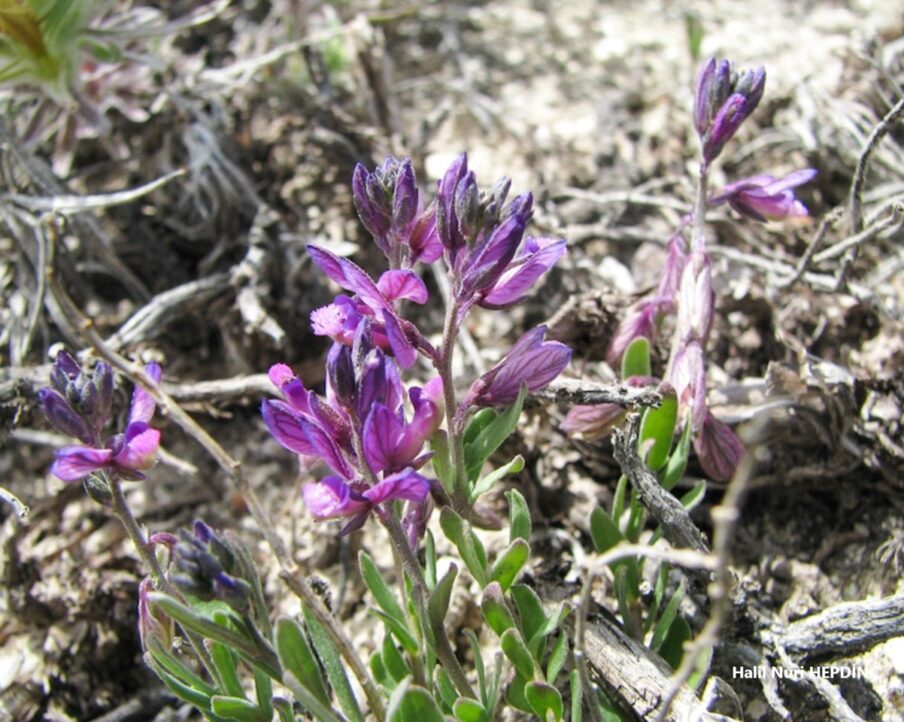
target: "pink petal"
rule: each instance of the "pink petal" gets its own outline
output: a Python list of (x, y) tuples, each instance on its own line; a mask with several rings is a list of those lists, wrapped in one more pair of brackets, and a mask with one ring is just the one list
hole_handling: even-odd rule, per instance
[(131, 438), (127, 430), (127, 436), (128, 440), (114, 458), (115, 465), (134, 470), (143, 470), (151, 467), (155, 461), (161, 435), (159, 429), (147, 428)]
[(419, 304), (425, 303), (428, 299), (428, 292), (423, 280), (418, 275), (411, 271), (399, 270), (393, 270), (383, 273), (378, 282), (377, 287), (386, 299), (391, 302), (400, 299), (407, 299)]
[[(155, 402), (152, 396), (142, 387), (136, 385), (133, 393), (129, 417), (129, 423), (140, 422), (148, 423), (153, 416), (155, 409)], [(146, 365), (144, 370), (151, 378), (155, 384), (159, 384), (162, 374), (161, 367), (156, 363), (153, 362)]]

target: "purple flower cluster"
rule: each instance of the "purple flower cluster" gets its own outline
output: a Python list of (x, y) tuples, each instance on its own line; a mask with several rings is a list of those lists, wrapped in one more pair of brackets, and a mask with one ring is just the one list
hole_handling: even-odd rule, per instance
[[(355, 263), (313, 244), (307, 249), (318, 268), (346, 292), (310, 315), (314, 333), (334, 340), (327, 361), (326, 390), (324, 399), (306, 388), (287, 365), (277, 364), (269, 372), (283, 399), (263, 401), (262, 412), (266, 426), (281, 445), (299, 455), (322, 459), (333, 473), (321, 480), (303, 485), (306, 506), (317, 519), (350, 518), (342, 533), (359, 528), (371, 512), (392, 499), (410, 503), (404, 519), (413, 540), (429, 514), (430, 491), (438, 486), (419, 472), (430, 456), (423, 448), (441, 425), (445, 403), (455, 396), (440, 377), (406, 390), (400, 372), (413, 366), (420, 355), (448, 376), (455, 333), (472, 307), (505, 308), (524, 300), (530, 287), (565, 253), (565, 241), (523, 236), (531, 214), (532, 198), (528, 193), (505, 203), (510, 183), (503, 179), (488, 193), (481, 193), (464, 154), (455, 160), (439, 182), (435, 200), (425, 204), (418, 190), (410, 160), (388, 159), (372, 172), (359, 165), (352, 178), (353, 199), (363, 224), (387, 259), (390, 269), (375, 279)], [(506, 406), (514, 401), (523, 385), (534, 391), (548, 384), (569, 363), (571, 352), (563, 343), (544, 341), (545, 327), (528, 331), (498, 364), (474, 383), (458, 410), (460, 416), (475, 406)], [(451, 319), (440, 348), (434, 347), (416, 325), (401, 315), (400, 301), (423, 305), (429, 300), (427, 287), (414, 268), (417, 263), (433, 264), (443, 258), (452, 285)]]
[[(83, 372), (76, 360), (67, 351), (61, 351), (56, 357), (51, 373), (51, 387), (42, 388), (38, 395), (43, 412), (52, 426), (62, 433), (79, 439), (83, 445), (68, 446), (58, 450), (51, 472), (59, 478), (68, 482), (77, 481), (94, 472), (107, 471), (123, 479), (138, 480), (144, 479), (143, 471), (155, 464), (161, 432), (150, 427), (149, 422), (155, 412), (155, 401), (141, 386), (134, 389), (126, 429), (102, 442), (102, 432), (109, 419), (112, 406), (113, 376), (109, 364), (98, 362), (90, 374)], [(145, 372), (158, 384), (161, 377), (161, 367), (152, 362), (145, 367)]]
[[(664, 317), (676, 314), (674, 341), (664, 381), (666, 390), (674, 390), (678, 397), (682, 419), (690, 423), (696, 452), (703, 468), (711, 478), (721, 480), (730, 478), (743, 453), (743, 447), (731, 429), (716, 419), (706, 407), (705, 349), (714, 314), (711, 264), (702, 231), (696, 232), (690, 249), (683, 234), (696, 221), (692, 213), (685, 218), (670, 240), (659, 285), (654, 292), (631, 307), (610, 342), (606, 360), (617, 366), (628, 347), (637, 338), (655, 339)], [(697, 79), (694, 108), (694, 124), (701, 143), (702, 208), (727, 204), (738, 214), (760, 222), (806, 216), (808, 210), (795, 196), (793, 189), (813, 179), (817, 171), (810, 169), (795, 171), (780, 179), (767, 175), (756, 175), (729, 184), (711, 199), (706, 197), (705, 180), (708, 168), (760, 102), (765, 86), (765, 71), (761, 68), (736, 74), (729, 61), (712, 58), (702, 68)], [(618, 407), (604, 405), (595, 407), (575, 407), (562, 424), (566, 432), (605, 433), (624, 416)], [(625, 381), (630, 384), (657, 382), (653, 379), (635, 377)]]

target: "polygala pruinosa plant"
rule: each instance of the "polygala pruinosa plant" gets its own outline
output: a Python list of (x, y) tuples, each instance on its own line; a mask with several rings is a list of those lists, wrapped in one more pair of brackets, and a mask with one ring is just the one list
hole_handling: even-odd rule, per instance
[[(81, 443), (61, 449), (51, 471), (66, 482), (82, 480), (91, 497), (112, 509), (125, 526), (151, 574), (139, 588), (139, 626), (145, 659), (168, 688), (212, 720), (386, 720), (491, 722), (508, 706), (544, 720), (580, 719), (585, 707), (603, 705), (610, 716), (618, 714), (599, 691), (586, 688), (563, 623), (571, 607), (547, 604), (519, 578), (531, 553), (531, 515), (519, 491), (509, 490), (507, 544), (493, 559), (474, 529), (502, 527), (502, 521), (479, 500), (503, 478), (524, 468), (519, 455), (496, 467), (489, 463), (518, 422), (525, 396), (550, 384), (570, 362), (571, 349), (547, 338), (544, 325), (529, 330), (484, 374), (459, 387), (452, 368), (459, 330), (475, 307), (497, 311), (518, 304), (566, 251), (564, 240), (526, 236), (534, 200), (529, 193), (510, 198), (507, 178), (482, 191), (464, 154), (453, 160), (429, 201), (420, 194), (410, 159), (388, 158), (373, 171), (359, 165), (352, 176), (353, 204), (388, 266), (378, 277), (320, 245), (307, 248), (317, 268), (344, 291), (310, 316), (314, 333), (330, 339), (323, 394), (314, 393), (285, 362), (269, 368), (275, 398), (264, 400), (260, 410), (268, 431), (288, 452), (322, 463), (323, 475), (305, 479), (301, 491), (307, 511), (318, 521), (338, 520), (337, 533), (345, 536), (374, 521), (384, 528), (397, 564), (394, 590), (369, 554), (361, 552), (358, 565), (383, 636), (365, 661), (327, 607), (311, 594), (300, 593), (301, 615), (272, 618), (253, 559), (237, 537), (196, 521), (191, 531), (145, 535), (125, 502), (121, 482), (142, 480), (158, 449), (161, 434), (150, 425), (155, 405), (147, 388), (135, 388), (126, 426), (117, 434), (105, 435), (113, 404), (113, 373), (103, 361), (88, 372), (66, 351), (58, 354), (41, 402), (50, 424)], [(637, 451), (669, 490), (684, 473), (691, 447), (710, 478), (729, 479), (744, 450), (736, 437), (706, 407), (705, 352), (714, 313), (710, 258), (706, 250), (705, 210), (721, 203), (758, 222), (807, 213), (792, 191), (814, 174), (802, 170), (780, 179), (764, 175), (736, 181), (709, 197), (708, 170), (763, 95), (764, 71), (734, 73), (728, 61), (708, 61), (697, 82), (693, 120), (701, 145), (697, 203), (669, 241), (661, 282), (655, 292), (632, 307), (609, 346), (609, 358), (629, 384), (659, 383), (664, 403), (642, 415)], [(629, 558), (612, 568), (624, 628), (676, 665), (689, 629), (678, 613), (681, 590), (667, 598), (668, 567), (659, 566), (651, 604), (641, 599), (642, 562)], [(624, 540), (637, 542), (646, 522), (645, 510), (621, 478), (610, 513), (597, 508), (589, 523), (597, 552)], [(479, 628), (464, 630), (470, 646), (467, 670), (446, 626), (451, 598), (462, 564), (478, 591), (482, 625), (496, 638), (492, 656)], [(419, 269), (441, 263), (450, 283), (438, 346), (405, 310), (431, 300)], [(571, 431), (604, 431), (621, 422), (623, 408), (606, 405), (571, 409), (564, 426)], [(669, 316), (675, 316), (671, 353), (663, 380), (652, 378), (649, 343)], [(458, 559), (441, 566), (429, 523), (434, 513)], [(145, 381), (160, 384), (160, 366), (148, 364)], [(703, 493), (701, 483), (681, 500), (691, 506)], [(193, 661), (175, 641), (184, 635), (197, 658)]]

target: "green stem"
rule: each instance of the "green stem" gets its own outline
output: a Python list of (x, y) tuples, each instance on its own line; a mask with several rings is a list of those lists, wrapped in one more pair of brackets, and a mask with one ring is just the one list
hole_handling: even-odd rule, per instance
[[(104, 475), (112, 496), (111, 509), (121, 523), (151, 576), (157, 589), (175, 598), (179, 597), (171, 587), (157, 558), (133, 514), (122, 489), (121, 480), (115, 474)], [(187, 638), (199, 660), (213, 680), (220, 682), (215, 666), (200, 637), (179, 625)]]
[(452, 361), (458, 330), (457, 318), (460, 308), (457, 301), (451, 299), (446, 310), (442, 343), (439, 359), (435, 364), (443, 383), (444, 398), (448, 437), (454, 469), (454, 485), (452, 497), (453, 508), (466, 518), (470, 518), (470, 511), (461, 430), (456, 416), (458, 409), (455, 390), (455, 383), (452, 371)]
[[(389, 534), (390, 538), (402, 561), (403, 566), (412, 583), (412, 592), (419, 614), (426, 624), (432, 624), (427, 608), (426, 594), (427, 590), (420, 565), (411, 548), (399, 521), (391, 512), (380, 510), (379, 518)], [(474, 699), (478, 699), (457, 659), (447, 636), (443, 623), (440, 621), (432, 627), (437, 657), (448, 673), (460, 695)]]

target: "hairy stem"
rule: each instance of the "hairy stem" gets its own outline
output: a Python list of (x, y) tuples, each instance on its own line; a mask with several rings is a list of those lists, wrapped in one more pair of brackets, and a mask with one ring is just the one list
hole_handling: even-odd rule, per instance
[(440, 356), (436, 366), (443, 383), (445, 410), (449, 441), (455, 473), (452, 501), (455, 510), (467, 518), (470, 517), (463, 448), (460, 427), (456, 417), (458, 409), (456, 398), (454, 377), (452, 371), (452, 361), (458, 329), (458, 315), (460, 308), (458, 302), (453, 299), (447, 305)]
[[(427, 608), (427, 588), (420, 565), (411, 548), (399, 521), (390, 511), (380, 510), (380, 519), (389, 534), (393, 545), (400, 557), (404, 568), (412, 583), (412, 591), (419, 613), (425, 624), (432, 624)], [(440, 621), (431, 628), (435, 642), (437, 658), (449, 674), (455, 687), (462, 696), (476, 699), (476, 695), (472, 689), (462, 668), (456, 657), (448, 638), (441, 620)]]
[[(120, 479), (115, 474), (103, 474), (112, 495), (111, 509), (121, 523), (151, 576), (157, 589), (175, 597), (179, 596), (171, 587), (155, 554), (133, 514), (124, 495)], [(200, 636), (180, 626), (199, 660), (213, 680), (220, 681), (215, 667)]]

